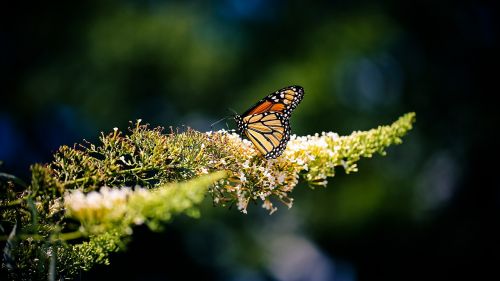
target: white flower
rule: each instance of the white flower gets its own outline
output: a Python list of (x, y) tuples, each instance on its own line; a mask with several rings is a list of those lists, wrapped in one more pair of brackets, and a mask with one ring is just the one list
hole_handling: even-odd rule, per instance
[(75, 211), (77, 211), (85, 207), (85, 195), (80, 190), (76, 190), (71, 193), (66, 193), (64, 198), (64, 202), (67, 209), (71, 209)]
[(126, 211), (126, 206), (127, 198), (132, 191), (128, 188), (110, 188), (105, 186), (100, 189), (100, 191), (93, 191), (87, 194), (85, 194), (79, 190), (66, 193), (64, 197), (64, 205), (70, 216), (73, 216), (82, 220), (104, 220), (102, 219), (113, 220), (118, 219), (122, 217)]
[(277, 212), (277, 207), (274, 207), (271, 201), (269, 200), (264, 200), (264, 202), (262, 206), (265, 209), (270, 211), (269, 215), (273, 214), (276, 210)]
[(247, 180), (247, 179), (244, 173), (240, 171), (239, 176), (240, 181), (241, 183), (245, 183)]
[(247, 208), (249, 200), (249, 199), (244, 198), (240, 197), (238, 199), (237, 207), (242, 213), (247, 214)]
[(286, 178), (286, 174), (284, 173), (280, 173), (277, 178), (278, 185), (279, 184), (283, 184)]
[(86, 202), (87, 208), (96, 209), (101, 207), (103, 200), (102, 196), (99, 192), (93, 191), (86, 195)]

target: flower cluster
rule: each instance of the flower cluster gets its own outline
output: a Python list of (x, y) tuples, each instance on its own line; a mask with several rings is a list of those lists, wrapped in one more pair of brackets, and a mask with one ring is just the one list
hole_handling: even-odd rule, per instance
[(225, 148), (228, 149), (228, 157), (222, 159), (215, 165), (226, 170), (232, 171), (231, 176), (216, 183), (214, 187), (211, 191), (215, 202), (224, 205), (228, 202), (232, 203), (235, 202), (238, 209), (246, 214), (248, 203), (252, 200), (261, 200), (263, 207), (272, 213), (278, 209), (270, 201), (273, 196), (277, 198), (291, 208), (293, 200), (287, 196), (288, 194), (298, 182), (300, 168), (289, 161), (284, 157), (266, 160), (259, 156), (253, 145), (250, 141), (241, 138), (236, 134), (222, 131), (208, 133), (210, 139), (226, 143)]
[[(357, 171), (357, 161), (364, 157), (371, 157), (376, 153), (385, 154), (384, 149), (393, 144), (401, 144), (401, 139), (412, 127), (415, 117), (415, 113), (408, 113), (389, 126), (383, 126), (367, 131), (357, 131), (345, 137), (331, 132), (305, 136), (292, 135), (284, 153), (276, 159), (265, 159), (259, 155), (253, 144), (236, 134), (223, 130), (215, 132), (202, 133), (190, 129), (182, 133), (161, 134), (161, 129), (150, 129), (138, 122), (130, 135), (123, 136), (116, 130), (109, 135), (101, 138), (103, 144), (99, 146), (91, 145), (81, 150), (66, 148), (61, 149), (52, 165), (54, 173), (61, 178), (72, 180), (59, 184), (70, 186), (88, 192), (94, 190), (99, 186), (141, 186), (145, 188), (153, 188), (172, 181), (186, 180), (213, 172), (224, 170), (228, 171), (228, 177), (219, 181), (209, 189), (215, 204), (224, 206), (236, 205), (239, 210), (246, 213), (250, 201), (260, 202), (263, 207), (271, 212), (277, 211), (273, 201), (280, 201), (288, 207), (292, 207), (293, 199), (289, 196), (301, 176), (310, 186), (326, 186), (328, 178), (335, 176), (335, 167), (340, 166), (348, 173)], [(90, 203), (100, 197), (90, 192)], [(91, 175), (83, 179), (77, 176), (93, 171)], [(99, 214), (90, 212), (87, 216)], [(127, 194), (123, 189), (119, 194)], [(118, 214), (121, 210), (112, 210)], [(98, 154), (102, 159), (93, 156)]]
[(137, 187), (134, 190), (128, 187), (116, 188), (103, 187), (98, 191), (93, 191), (85, 194), (78, 190), (67, 192), (64, 197), (64, 204), (66, 211), (66, 216), (76, 219), (81, 222), (81, 231), (93, 234), (101, 233), (115, 229), (122, 230), (126, 233), (131, 233), (131, 226), (146, 223), (153, 229), (157, 229), (174, 214), (187, 211), (188, 214), (196, 215), (192, 207), (203, 199), (207, 188), (212, 182), (225, 176), (225, 172), (217, 172), (181, 184), (177, 183), (167, 184), (154, 189), (148, 189)]
[[(93, 224), (95, 222), (113, 222), (120, 221), (127, 211), (127, 205), (128, 199), (134, 192), (129, 188), (111, 188), (104, 186), (98, 191), (93, 191), (85, 195), (82, 191), (78, 190), (67, 192), (64, 197), (64, 206), (66, 211), (66, 215), (80, 221), (83, 227)], [(97, 233), (97, 230), (92, 231)]]
[[(13, 237), (27, 237), (18, 246), (4, 253), (6, 257), (30, 262), (16, 263), (20, 272), (29, 272), (27, 279), (35, 279), (31, 273), (44, 271), (39, 268), (50, 263), (44, 261), (32, 262), (42, 255), (52, 259), (56, 255), (58, 275), (77, 274), (79, 270), (88, 270), (95, 264), (105, 264), (109, 262), (109, 254), (121, 248), (135, 225), (144, 224), (153, 230), (159, 230), (175, 215), (182, 213), (192, 216), (199, 215), (196, 205), (201, 202), (208, 192), (212, 197), (215, 204), (222, 206), (235, 205), (241, 212), (246, 213), (250, 202), (257, 202), (271, 213), (277, 211), (276, 202), (281, 202), (288, 207), (292, 207), (293, 199), (289, 196), (301, 178), (311, 186), (326, 186), (328, 178), (335, 175), (335, 167), (343, 167), (346, 173), (357, 172), (356, 162), (365, 157), (371, 157), (376, 153), (384, 155), (388, 146), (401, 143), (401, 138), (410, 130), (415, 119), (415, 113), (408, 113), (391, 125), (343, 136), (331, 132), (307, 136), (292, 135), (283, 154), (277, 158), (268, 160), (261, 156), (250, 141), (242, 139), (239, 135), (226, 131), (202, 133), (191, 129), (181, 132), (171, 130), (166, 135), (161, 128), (150, 128), (139, 120), (125, 134), (116, 129), (106, 135), (102, 133), (99, 144), (86, 143), (72, 147), (63, 146), (55, 153), (53, 161), (46, 165), (36, 164), (31, 167), (32, 179), (27, 188), (20, 194), (7, 194), (0, 199), (0, 217), (11, 226), (22, 224), (20, 235), (12, 228)], [(71, 244), (55, 242), (84, 238)], [(7, 187), (16, 185), (11, 179)]]
[(385, 148), (393, 144), (401, 143), (401, 137), (412, 128), (415, 116), (413, 112), (405, 115), (390, 126), (383, 126), (364, 132), (355, 132), (348, 136), (341, 136), (331, 132), (305, 136), (292, 135), (287, 147), (282, 156), (267, 160), (260, 156), (251, 142), (242, 139), (236, 134), (225, 131), (211, 132), (207, 134), (213, 143), (224, 143), (223, 149), (227, 151), (227, 157), (209, 162), (213, 168), (220, 168), (232, 171), (231, 176), (218, 182), (211, 190), (215, 203), (235, 202), (239, 210), (246, 214), (249, 201), (262, 200), (262, 206), (272, 212), (277, 210), (271, 201), (274, 197), (291, 208), (293, 199), (288, 196), (298, 182), (300, 175), (311, 185), (327, 186), (327, 177), (335, 176), (335, 166), (342, 166), (347, 173), (356, 172), (357, 168), (356, 162), (363, 157), (371, 157), (375, 153), (385, 154)]

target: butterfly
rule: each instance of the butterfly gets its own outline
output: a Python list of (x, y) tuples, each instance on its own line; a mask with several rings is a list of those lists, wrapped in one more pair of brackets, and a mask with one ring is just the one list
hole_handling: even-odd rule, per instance
[(244, 136), (250, 140), (261, 154), (267, 159), (276, 158), (282, 154), (290, 138), (290, 133), (291, 129), (289, 120), (292, 112), (296, 108), (303, 98), (304, 94), (304, 89), (300, 86), (290, 86), (281, 89), (268, 95), (242, 114), (234, 116), (240, 135)]

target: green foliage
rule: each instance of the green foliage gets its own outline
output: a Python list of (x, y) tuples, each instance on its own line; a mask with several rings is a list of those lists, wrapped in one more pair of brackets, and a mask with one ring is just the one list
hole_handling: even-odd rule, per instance
[(60, 248), (61, 250), (58, 256), (58, 260), (61, 265), (64, 265), (60, 268), (72, 270), (74, 271), (68, 274), (74, 274), (78, 272), (78, 270), (89, 270), (96, 264), (103, 264), (107, 265), (110, 263), (109, 259), (109, 255), (111, 252), (115, 252), (125, 247), (123, 240), (122, 233), (110, 231), (97, 235), (93, 235), (89, 237), (89, 240), (78, 244), (70, 245), (67, 244)]
[[(64, 218), (50, 221), (51, 215), (43, 211), (38, 215), (44, 218), (43, 223), (25, 220), (23, 227), (14, 237), (9, 239), (11, 249), (8, 255), (8, 259), (13, 261), (14, 266), (9, 269), (9, 273), (13, 278), (26, 280), (35, 279), (43, 279), (51, 264), (55, 264), (57, 271), (57, 276), (72, 276), (82, 270), (88, 270), (95, 264), (109, 264), (109, 254), (124, 248), (126, 239), (132, 234), (132, 226), (144, 223), (154, 230), (158, 230), (175, 215), (184, 213), (197, 218), (199, 213), (195, 208), (195, 204), (200, 203), (205, 196), (208, 185), (226, 175), (221, 171), (186, 182), (164, 184), (150, 190), (138, 187), (134, 190), (127, 188), (116, 188), (112, 189), (103, 187), (99, 192), (95, 191), (85, 194), (79, 190), (68, 192), (63, 196), (64, 205), (52, 206), (65, 212)], [(76, 243), (75, 238), (84, 239)], [(3, 228), (8, 226), (2, 223)], [(52, 262), (51, 255), (55, 257)]]
[(107, 135), (101, 134), (99, 146), (88, 142), (73, 147), (63, 146), (55, 153), (53, 162), (45, 165), (37, 164), (32, 166), (32, 179), (28, 186), (14, 176), (1, 174), (1, 229), (5, 234), (2, 239), (7, 241), (2, 268), (13, 278), (24, 280), (52, 277), (71, 277), (83, 270), (90, 270), (94, 264), (109, 264), (109, 254), (124, 248), (132, 234), (134, 226), (144, 224), (154, 231), (162, 230), (166, 223), (179, 213), (199, 218), (199, 211), (196, 207), (208, 193), (212, 196), (214, 203), (223, 206), (236, 204), (239, 210), (246, 213), (249, 201), (261, 201), (263, 207), (272, 213), (277, 209), (271, 201), (278, 200), (291, 207), (293, 200), (289, 195), (301, 177), (311, 185), (326, 185), (328, 177), (333, 177), (335, 166), (343, 166), (347, 174), (357, 171), (356, 162), (363, 157), (370, 157), (375, 153), (385, 154), (385, 147), (401, 143), (401, 137), (410, 130), (415, 119), (415, 113), (408, 113), (389, 126), (383, 126), (364, 132), (355, 132), (348, 136), (339, 136), (333, 133), (302, 137), (292, 136), (287, 148), (280, 158), (267, 160), (260, 156), (249, 141), (243, 140), (237, 135), (223, 131), (203, 133), (190, 129), (181, 133), (171, 131), (165, 135), (160, 128), (151, 129), (146, 125), (141, 125), (140, 120), (131, 127), (128, 134), (123, 134), (116, 129)]
[(206, 195), (207, 186), (220, 179), (226, 177), (224, 170), (210, 174), (185, 182), (164, 184), (152, 189), (148, 189), (137, 187), (133, 189), (127, 187), (123, 188), (113, 188), (103, 187), (98, 191), (93, 191), (86, 194), (79, 190), (64, 194), (64, 201), (66, 216), (77, 220), (81, 223), (80, 231), (90, 234), (98, 234), (111, 231), (116, 231), (127, 234), (132, 232), (131, 226), (145, 223), (153, 230), (160, 230), (164, 223), (170, 221), (173, 215), (184, 213), (194, 217), (199, 217), (198, 212), (193, 205), (200, 203)]

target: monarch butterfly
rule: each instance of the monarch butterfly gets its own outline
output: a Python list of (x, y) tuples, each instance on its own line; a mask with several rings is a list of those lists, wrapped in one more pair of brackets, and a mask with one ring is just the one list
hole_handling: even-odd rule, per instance
[(302, 99), (304, 94), (304, 89), (300, 86), (289, 86), (272, 93), (261, 100), (241, 115), (235, 115), (234, 119), (237, 125), (240, 135), (249, 139), (266, 159), (275, 158), (281, 155), (285, 148), (290, 138), (290, 127), (289, 120), (292, 112), (298, 105)]

